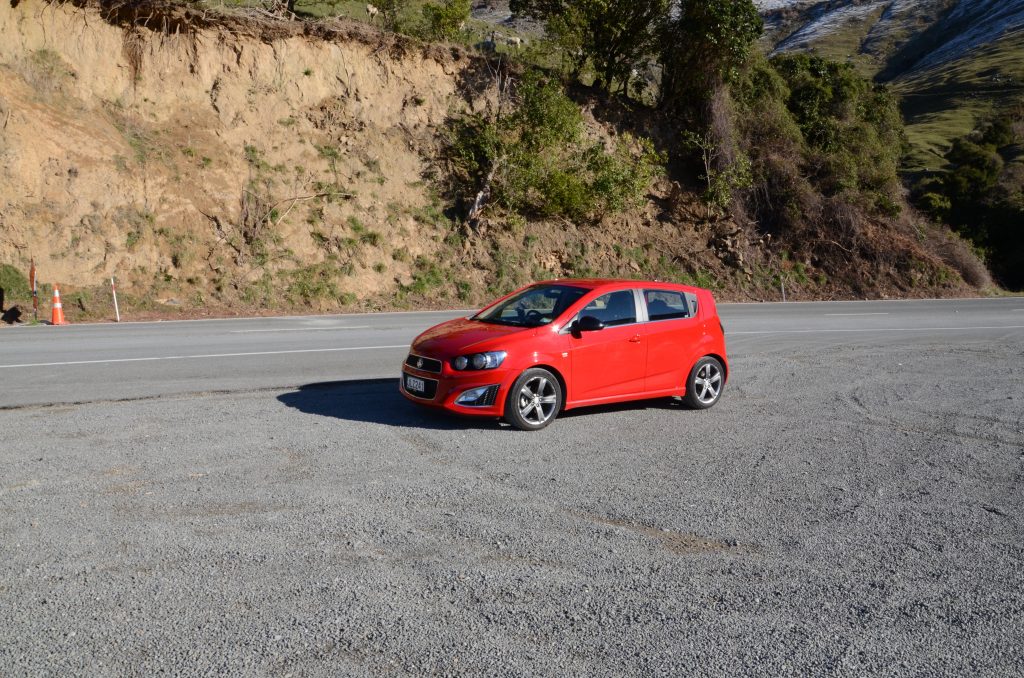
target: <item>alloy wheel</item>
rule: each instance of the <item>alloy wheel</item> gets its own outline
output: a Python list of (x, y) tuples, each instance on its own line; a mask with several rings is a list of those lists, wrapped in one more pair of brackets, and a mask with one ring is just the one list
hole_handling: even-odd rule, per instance
[(555, 415), (558, 400), (556, 388), (547, 377), (537, 376), (526, 381), (520, 390), (517, 400), (517, 404), (520, 416), (528, 423), (536, 426), (545, 423)]
[(696, 398), (703, 404), (707, 405), (713, 403), (719, 396), (722, 384), (722, 375), (721, 371), (715, 363), (709, 362), (705, 362), (699, 369), (694, 379), (695, 392)]

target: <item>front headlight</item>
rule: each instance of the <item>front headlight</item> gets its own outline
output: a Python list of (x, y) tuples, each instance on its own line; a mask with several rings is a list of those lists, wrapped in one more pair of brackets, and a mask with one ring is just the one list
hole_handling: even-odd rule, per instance
[(494, 369), (500, 366), (508, 354), (504, 351), (491, 351), (455, 357), (451, 362), (451, 366), (457, 371), (461, 371), (469, 369), (480, 370)]

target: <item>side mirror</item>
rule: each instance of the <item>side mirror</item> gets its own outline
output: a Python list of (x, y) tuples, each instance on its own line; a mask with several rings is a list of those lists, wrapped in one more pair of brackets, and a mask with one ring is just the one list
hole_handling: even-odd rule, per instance
[(605, 328), (605, 324), (595, 317), (587, 315), (580, 318), (576, 325), (576, 329), (583, 332), (598, 331)]

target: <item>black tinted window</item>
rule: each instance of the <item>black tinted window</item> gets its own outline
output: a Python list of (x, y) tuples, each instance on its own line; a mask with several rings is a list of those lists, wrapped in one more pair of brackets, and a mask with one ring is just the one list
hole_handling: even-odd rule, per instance
[(607, 326), (622, 325), (636, 322), (636, 310), (633, 292), (629, 290), (623, 290), (600, 296), (591, 302), (580, 312), (580, 316), (592, 316), (600, 320)]
[(684, 294), (676, 291), (660, 290), (645, 290), (643, 295), (647, 308), (649, 318), (651, 321), (690, 317), (689, 305)]

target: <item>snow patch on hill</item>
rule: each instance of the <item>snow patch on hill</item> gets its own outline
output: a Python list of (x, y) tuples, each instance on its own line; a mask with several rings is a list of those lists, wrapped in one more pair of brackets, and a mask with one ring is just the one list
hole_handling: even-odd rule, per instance
[(881, 7), (891, 4), (891, 0), (876, 0), (876, 1), (858, 5), (848, 5), (833, 9), (822, 6), (819, 14), (776, 46), (776, 52), (805, 48), (849, 24), (863, 21)]
[(950, 38), (926, 56), (918, 63), (918, 67), (928, 67), (954, 59), (979, 46), (990, 43), (1010, 33), (1024, 30), (1024, 0), (963, 0), (941, 21), (942, 29), (950, 34)]
[(800, 3), (803, 0), (754, 0), (754, 3), (760, 11), (764, 12), (784, 8), (788, 6)]

